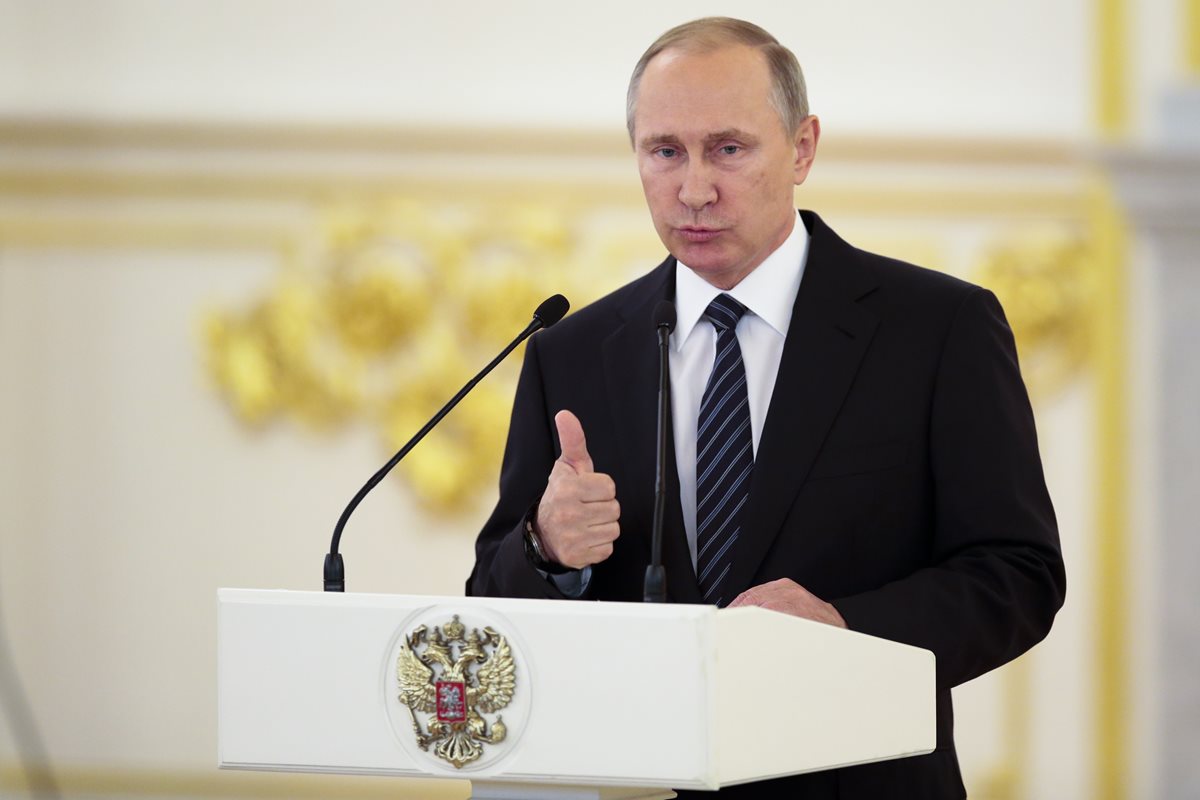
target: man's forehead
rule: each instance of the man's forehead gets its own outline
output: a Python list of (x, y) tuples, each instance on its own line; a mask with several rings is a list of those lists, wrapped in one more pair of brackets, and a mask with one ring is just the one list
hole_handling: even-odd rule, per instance
[(706, 39), (680, 42), (670, 45), (654, 56), (647, 64), (647, 69), (654, 64), (664, 65), (683, 59), (738, 56), (743, 57), (748, 61), (757, 60), (765, 66), (766, 58), (760, 47), (735, 41), (719, 41)]
[(766, 114), (776, 115), (770, 101), (771, 84), (768, 64), (759, 49), (741, 45), (730, 46), (697, 52), (681, 49), (668, 49), (651, 60), (640, 84), (634, 118), (637, 142), (641, 144), (652, 140), (715, 139), (734, 131), (744, 133), (759, 128)]
[(638, 104), (652, 94), (657, 102), (669, 104), (684, 97), (694, 102), (697, 98), (726, 96), (731, 93), (742, 96), (763, 94), (764, 99), (771, 86), (770, 67), (761, 50), (743, 45), (731, 45), (715, 49), (698, 51), (679, 49), (665, 50), (649, 62), (638, 86)]

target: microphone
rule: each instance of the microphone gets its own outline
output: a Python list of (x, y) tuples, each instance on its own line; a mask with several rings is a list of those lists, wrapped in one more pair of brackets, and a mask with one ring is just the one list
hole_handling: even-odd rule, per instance
[(350, 516), (367, 494), (469, 393), (479, 381), (489, 373), (514, 349), (537, 330), (550, 327), (563, 318), (569, 309), (569, 302), (563, 295), (557, 294), (542, 302), (533, 313), (531, 320), (522, 332), (476, 375), (380, 469), (374, 474), (352, 499), (337, 522), (332, 538), (330, 551), (324, 558), (324, 591), (345, 591), (344, 564), (338, 549), (343, 530)]
[(672, 302), (663, 300), (655, 308), (654, 321), (659, 347), (659, 384), (658, 401), (655, 489), (652, 530), (651, 562), (647, 567), (644, 580), (644, 602), (665, 603), (667, 599), (665, 571), (662, 562), (662, 541), (666, 494), (666, 474), (667, 434), (670, 424), (669, 337), (676, 323), (676, 308)]

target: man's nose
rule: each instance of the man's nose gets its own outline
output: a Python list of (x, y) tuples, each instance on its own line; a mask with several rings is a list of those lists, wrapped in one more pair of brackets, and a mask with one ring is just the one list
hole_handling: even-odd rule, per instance
[(679, 201), (692, 210), (698, 211), (716, 202), (718, 198), (716, 185), (712, 178), (710, 168), (699, 159), (692, 159), (687, 165), (683, 180), (679, 192)]

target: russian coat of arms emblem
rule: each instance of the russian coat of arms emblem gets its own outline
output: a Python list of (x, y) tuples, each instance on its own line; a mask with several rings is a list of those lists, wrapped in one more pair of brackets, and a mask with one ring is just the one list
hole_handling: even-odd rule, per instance
[(423, 750), (429, 750), (458, 769), (481, 757), (484, 745), (502, 742), (508, 733), (500, 715), (489, 721), (487, 716), (505, 708), (511, 702), (516, 686), (516, 665), (507, 639), (491, 627), (467, 629), (456, 616), (440, 627), (419, 626), (406, 636), (397, 658), (398, 700), (409, 709), (418, 746)]

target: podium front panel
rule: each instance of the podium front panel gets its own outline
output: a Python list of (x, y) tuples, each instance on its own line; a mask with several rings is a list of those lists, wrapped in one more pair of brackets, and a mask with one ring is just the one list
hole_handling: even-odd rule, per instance
[[(718, 782), (711, 722), (714, 703), (711, 658), (716, 610), (712, 607), (222, 589), (219, 593), (218, 701), (219, 763), (228, 768), (451, 777), (479, 780), (544, 781), (549, 775), (564, 783), (713, 789)], [(413, 725), (415, 715), (399, 699), (398, 661), (412, 633), (424, 625), (424, 642), (448, 638), (446, 625), (463, 625), (462, 638), (502, 636), (516, 665), (512, 699), (490, 719), (502, 718), (504, 740), (478, 744), (483, 754), (457, 767), (418, 744)], [(447, 660), (462, 657), (463, 644)]]

